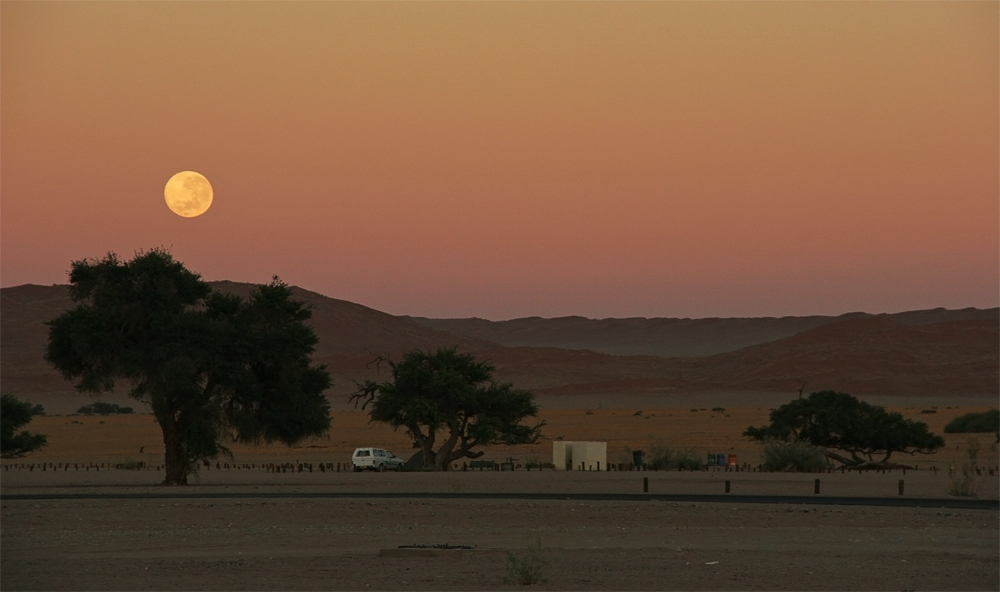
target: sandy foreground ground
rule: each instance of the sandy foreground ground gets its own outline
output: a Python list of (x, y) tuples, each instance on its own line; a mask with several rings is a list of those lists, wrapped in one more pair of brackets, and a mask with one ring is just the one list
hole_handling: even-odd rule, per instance
[[(28, 428), (51, 436), (49, 449), (28, 458), (5, 462), (0, 480), (0, 590), (461, 590), (526, 589), (510, 579), (511, 553), (519, 560), (532, 556), (528, 545), (541, 544), (542, 581), (529, 589), (594, 590), (1000, 590), (1000, 511), (944, 508), (642, 501), (378, 498), (373, 493), (457, 493), (640, 494), (647, 478), (650, 493), (723, 494), (728, 479), (732, 495), (803, 495), (819, 501), (839, 496), (869, 496), (897, 499), (899, 479), (904, 480), (906, 498), (949, 498), (948, 466), (961, 458), (966, 436), (949, 437), (946, 449), (930, 457), (918, 457), (919, 471), (855, 474), (790, 474), (743, 472), (581, 472), (545, 471), (417, 473), (264, 472), (259, 463), (344, 463), (355, 445), (382, 445), (406, 452), (404, 435), (364, 423), (361, 413), (336, 414), (332, 437), (294, 447), (235, 447), (231, 468), (203, 467), (187, 488), (159, 488), (162, 470), (108, 470), (107, 463), (158, 463), (157, 429), (149, 416), (37, 418)], [(738, 436), (745, 426), (766, 422), (767, 409), (696, 410), (556, 410), (547, 416), (551, 438), (607, 440), (612, 463), (625, 447), (646, 447), (661, 440), (696, 449), (740, 454), (740, 461), (755, 462), (758, 451)], [(13, 494), (223, 494), (220, 498), (10, 499)], [(490, 449), (485, 459), (549, 460), (551, 443), (531, 447)], [(985, 472), (976, 480), (980, 500), (1000, 498), (1000, 477)], [(913, 407), (906, 412), (936, 425), (967, 409), (942, 409), (931, 415)], [(987, 437), (982, 441), (981, 466), (996, 467), (996, 451)], [(400, 549), (400, 545), (446, 545), (474, 547), (466, 550)], [(286, 494), (350, 494), (342, 498), (267, 496)], [(821, 478), (821, 495), (812, 494), (816, 477)]]
[[(721, 493), (727, 478), (734, 493), (811, 494), (815, 475), (698, 472), (598, 473), (594, 472), (322, 473), (269, 474), (258, 471), (202, 471), (199, 485), (167, 489), (153, 485), (155, 471), (6, 472), (2, 481), (4, 496), (16, 493), (206, 493), (239, 494), (355, 492), (357, 496), (341, 499), (257, 497), (54, 500), (2, 500), (0, 587), (4, 590), (266, 590), (523, 589), (509, 580), (510, 552), (522, 560), (531, 554), (527, 547), (540, 543), (544, 579), (532, 589), (593, 590), (996, 590), (1000, 585), (1000, 515), (994, 510), (791, 504), (689, 503), (634, 501), (395, 499), (365, 497), (372, 492), (484, 492), (639, 493), (647, 477), (651, 493)], [(900, 474), (821, 474), (822, 498), (841, 495), (895, 496)], [(929, 471), (910, 472), (905, 477), (908, 496), (939, 497), (942, 476)], [(405, 550), (400, 545), (469, 545), (471, 550)], [(996, 479), (983, 479), (981, 497), (996, 497)]]

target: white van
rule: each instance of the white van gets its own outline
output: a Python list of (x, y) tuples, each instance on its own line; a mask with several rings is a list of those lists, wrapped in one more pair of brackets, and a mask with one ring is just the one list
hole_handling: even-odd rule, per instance
[(352, 458), (353, 467), (356, 472), (366, 469), (371, 469), (377, 471), (383, 471), (387, 469), (399, 471), (403, 471), (404, 467), (405, 461), (397, 457), (392, 453), (386, 450), (377, 448), (357, 448), (354, 452)]

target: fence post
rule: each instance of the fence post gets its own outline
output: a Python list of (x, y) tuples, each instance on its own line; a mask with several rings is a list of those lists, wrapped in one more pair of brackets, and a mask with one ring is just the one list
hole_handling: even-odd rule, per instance
[(814, 482), (814, 494), (820, 494), (820, 479), (815, 479)]
[(648, 477), (644, 477), (643, 480), (643, 492), (648, 492), (649, 490), (649, 481)]
[(898, 482), (898, 494), (901, 496), (905, 495), (904, 494), (904, 481), (905, 480), (901, 479)]
[(725, 493), (730, 493), (731, 488), (731, 484), (730, 480), (725, 480)]

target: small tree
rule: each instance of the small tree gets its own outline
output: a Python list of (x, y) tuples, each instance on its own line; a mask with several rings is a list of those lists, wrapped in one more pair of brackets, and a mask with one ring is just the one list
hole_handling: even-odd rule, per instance
[(14, 458), (26, 455), (47, 445), (47, 436), (28, 432), (23, 430), (18, 432), (21, 427), (31, 422), (33, 406), (29, 403), (18, 399), (12, 395), (4, 394), (0, 396), (0, 458)]
[(976, 412), (965, 414), (954, 419), (945, 426), (943, 430), (946, 433), (981, 433), (1000, 432), (1000, 410), (993, 409), (984, 412), (976, 413)]
[(125, 263), (112, 252), (100, 261), (83, 260), (72, 263), (70, 293), (77, 306), (51, 321), (46, 358), (82, 391), (97, 392), (111, 390), (119, 379), (131, 384), (130, 396), (149, 404), (162, 431), (165, 448), (165, 484), (187, 484), (187, 476), (197, 469), (197, 462), (231, 454), (221, 441), (228, 439), (245, 442), (280, 441), (290, 445), (306, 437), (324, 434), (329, 428), (329, 404), (322, 392), (330, 386), (330, 377), (323, 367), (311, 366), (310, 356), (318, 339), (312, 329), (303, 323), (311, 314), (304, 304), (291, 299), (291, 290), (277, 279), (254, 289), (248, 299), (217, 293), (164, 250), (151, 250)]
[(752, 440), (764, 442), (771, 440), (787, 442), (801, 441), (826, 449), (826, 456), (846, 466), (856, 468), (865, 465), (886, 466), (892, 454), (898, 452), (907, 454), (930, 453), (944, 446), (944, 439), (928, 432), (926, 423), (903, 419), (901, 414), (887, 411), (882, 407), (870, 405), (848, 394), (831, 391), (813, 392), (808, 398), (794, 400), (771, 412), (769, 425), (749, 428), (742, 435)]
[[(363, 409), (371, 404), (370, 417), (372, 422), (387, 423), (395, 429), (404, 428), (422, 452), (425, 469), (448, 470), (451, 463), (460, 458), (478, 458), (485, 453), (474, 448), (499, 443), (531, 443), (537, 441), (544, 421), (532, 427), (520, 423), (527, 418), (536, 416), (538, 408), (531, 392), (512, 388), (512, 384), (495, 382), (492, 376), (493, 366), (486, 362), (478, 362), (471, 354), (460, 354), (453, 348), (439, 348), (435, 353), (413, 350), (398, 363), (380, 358), (376, 362), (386, 361), (391, 369), (393, 379), (383, 382), (367, 381), (358, 384), (358, 391), (350, 398)], [(437, 449), (439, 433), (444, 438)]]

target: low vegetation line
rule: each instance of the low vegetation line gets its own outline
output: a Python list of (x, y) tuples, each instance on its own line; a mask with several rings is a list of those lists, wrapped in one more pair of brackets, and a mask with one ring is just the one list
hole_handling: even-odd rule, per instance
[(723, 503), (787, 504), (802, 505), (863, 505), (889, 507), (916, 507), (989, 510), (1000, 511), (1000, 500), (928, 498), (813, 496), (716, 495), (710, 494), (597, 494), (521, 493), (448, 493), (426, 492), (393, 493), (353, 492), (244, 492), (200, 492), (193, 493), (116, 493), (38, 494), (0, 494), (2, 501), (25, 500), (177, 499), (249, 499), (276, 498), (311, 499), (450, 499), (497, 500), (609, 501)]

